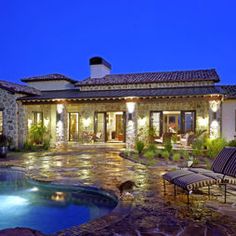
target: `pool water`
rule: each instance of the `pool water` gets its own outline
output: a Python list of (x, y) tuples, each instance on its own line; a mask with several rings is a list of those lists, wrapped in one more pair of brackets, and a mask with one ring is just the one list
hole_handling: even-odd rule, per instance
[(115, 207), (117, 203), (115, 199), (103, 193), (89, 189), (83, 189), (62, 187), (48, 184), (39, 184), (27, 179), (22, 172), (14, 170), (4, 169), (0, 169), (0, 229), (20, 227), (27, 227), (39, 230), (44, 233), (52, 233), (75, 225), (79, 225), (107, 214)]

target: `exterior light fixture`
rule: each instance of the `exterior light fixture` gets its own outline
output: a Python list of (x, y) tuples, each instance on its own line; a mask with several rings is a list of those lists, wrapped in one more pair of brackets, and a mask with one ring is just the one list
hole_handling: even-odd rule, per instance
[(210, 101), (209, 102), (210, 107), (213, 112), (217, 112), (219, 108), (220, 104), (220, 101), (214, 100)]
[(63, 104), (57, 104), (57, 113), (60, 114), (63, 112), (64, 106)]
[(91, 118), (89, 116), (88, 118), (84, 118), (83, 120), (83, 124), (85, 128), (88, 128), (90, 126), (91, 122)]
[(138, 120), (138, 125), (142, 127), (144, 127), (146, 123), (146, 117), (141, 118), (141, 116)]
[(135, 108), (135, 104), (137, 103), (133, 102), (127, 102), (126, 104), (128, 112), (128, 119), (129, 121), (133, 120), (133, 115)]

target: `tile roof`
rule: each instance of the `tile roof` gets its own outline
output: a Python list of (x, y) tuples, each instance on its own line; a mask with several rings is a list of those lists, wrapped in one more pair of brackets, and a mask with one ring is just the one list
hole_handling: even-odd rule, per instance
[(41, 92), (38, 90), (34, 88), (27, 86), (14, 83), (6, 81), (0, 80), (0, 88), (5, 89), (13, 93), (20, 93), (30, 95), (39, 95)]
[(72, 83), (74, 83), (78, 82), (64, 75), (55, 73), (53, 74), (43, 75), (39, 76), (35, 76), (21, 79), (22, 82), (30, 82), (43, 81), (60, 80), (64, 80), (68, 81)]
[(125, 84), (127, 84), (148, 83), (169, 82), (180, 82), (203, 81), (210, 81), (219, 82), (219, 77), (215, 69), (208, 69), (206, 70), (195, 70), (185, 71), (163, 72), (151, 72), (143, 73), (121, 74), (114, 74), (106, 75), (105, 77), (101, 78), (90, 78), (80, 81), (76, 82), (76, 86), (101, 85)]
[(236, 85), (222, 85), (221, 87), (225, 92), (226, 98), (236, 98)]
[(112, 90), (86, 91), (82, 91), (74, 89), (72, 90), (48, 91), (42, 91), (40, 96), (33, 96), (23, 97), (19, 100), (36, 100), (59, 99), (88, 99), (113, 98), (136, 97), (166, 97), (173, 96), (171, 97), (184, 96), (195, 96), (219, 94), (222, 94), (222, 91), (216, 86), (207, 86), (203, 87), (186, 87), (164, 88), (142, 89), (134, 89)]

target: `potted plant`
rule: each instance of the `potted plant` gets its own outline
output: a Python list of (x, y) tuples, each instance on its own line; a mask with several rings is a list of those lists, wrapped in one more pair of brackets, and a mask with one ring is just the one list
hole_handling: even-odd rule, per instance
[(7, 156), (8, 146), (8, 140), (6, 136), (4, 135), (0, 135), (0, 157), (3, 158)]

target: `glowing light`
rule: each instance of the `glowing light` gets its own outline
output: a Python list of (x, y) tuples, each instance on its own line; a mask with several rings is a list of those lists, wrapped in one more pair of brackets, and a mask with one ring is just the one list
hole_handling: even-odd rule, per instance
[(47, 128), (49, 125), (49, 120), (50, 119), (46, 118), (44, 120), (44, 124)]
[(33, 121), (30, 119), (28, 119), (28, 128), (31, 128)]
[(31, 192), (37, 192), (39, 190), (38, 187), (33, 187), (27, 191)]
[(212, 100), (214, 101), (209, 101), (209, 103), (210, 107), (213, 112), (217, 112), (219, 108), (220, 104), (220, 101)]
[(144, 127), (146, 123), (147, 118), (145, 117), (141, 118), (138, 119), (138, 124), (140, 127)]
[(8, 210), (14, 208), (18, 206), (25, 206), (29, 204), (28, 200), (24, 198), (17, 196), (6, 195), (2, 195), (1, 197), (0, 195), (0, 200), (1, 204), (0, 209), (3, 210)]
[(91, 118), (89, 116), (88, 118), (84, 118), (83, 120), (83, 124), (85, 128), (88, 128), (90, 126), (91, 122)]
[(200, 117), (198, 118), (199, 126), (206, 127), (208, 126), (208, 118), (206, 117), (207, 118)]
[(126, 104), (128, 112), (129, 113), (133, 114), (131, 113), (133, 113), (135, 109), (135, 104), (137, 103), (133, 102), (127, 102)]
[(63, 112), (64, 106), (63, 104), (57, 104), (57, 113), (60, 114)]
[(213, 139), (218, 138), (219, 136), (219, 124), (217, 120), (213, 120), (211, 123), (210, 128), (210, 138)]
[(57, 201), (65, 201), (65, 194), (62, 192), (55, 192), (51, 197), (52, 200)]

